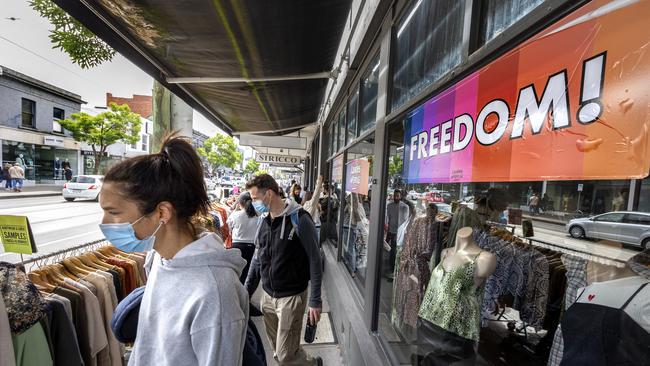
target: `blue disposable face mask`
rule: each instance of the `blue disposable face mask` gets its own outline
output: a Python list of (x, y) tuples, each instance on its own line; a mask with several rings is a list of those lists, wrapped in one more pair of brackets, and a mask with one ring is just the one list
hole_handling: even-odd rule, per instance
[(259, 213), (257, 214), (261, 214), (269, 212), (269, 208), (267, 204), (264, 203), (263, 199), (261, 200), (255, 200), (253, 201), (253, 205), (254, 209)]
[(138, 252), (146, 252), (154, 248), (155, 235), (165, 222), (161, 221), (153, 234), (143, 239), (138, 239), (132, 226), (139, 222), (144, 216), (143, 216), (132, 224), (130, 223), (104, 224), (100, 224), (99, 226), (105, 237), (110, 243), (118, 249), (127, 253)]

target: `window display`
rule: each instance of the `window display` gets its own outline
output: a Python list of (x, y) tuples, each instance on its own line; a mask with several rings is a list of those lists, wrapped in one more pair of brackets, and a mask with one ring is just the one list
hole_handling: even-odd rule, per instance
[[(650, 327), (643, 319), (650, 317), (650, 293), (643, 284), (650, 282), (650, 255), (641, 251), (646, 233), (650, 238), (649, 211), (642, 211), (645, 190), (642, 181), (634, 193), (629, 180), (614, 180), (440, 183), (435, 181), (412, 183), (401, 162), (408, 159), (403, 125), (398, 123), (387, 126), (389, 183), (385, 196), (389, 201), (387, 207), (404, 207), (395, 235), (395, 255), (391, 254), (390, 227), (386, 227), (387, 239), (382, 252), (382, 275), (394, 267), (394, 283), (390, 276), (382, 276), (380, 286), (379, 333), (399, 363), (417, 365), (447, 364), (548, 365), (603, 364), (602, 360), (615, 360), (621, 364), (648, 364), (648, 349), (635, 340), (647, 338)], [(569, 197), (565, 215), (559, 215), (557, 195)], [(522, 220), (534, 226), (534, 237), (524, 238)], [(571, 227), (581, 227), (580, 235), (572, 235)], [(637, 205), (639, 211), (627, 212), (627, 208)]]

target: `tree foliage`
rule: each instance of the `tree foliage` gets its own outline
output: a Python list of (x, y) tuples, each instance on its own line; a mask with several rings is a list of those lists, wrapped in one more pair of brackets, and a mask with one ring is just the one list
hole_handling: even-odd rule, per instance
[(250, 160), (249, 159), (243, 171), (245, 175), (246, 174), (249, 175), (253, 175), (258, 171), (260, 167), (260, 163), (253, 159)]
[(106, 152), (108, 146), (118, 142), (122, 142), (128, 144), (135, 144), (140, 138), (141, 124), (141, 120), (138, 114), (131, 111), (128, 105), (119, 105), (111, 103), (108, 111), (93, 116), (85, 112), (75, 113), (68, 119), (59, 121), (62, 127), (71, 132), (75, 141), (84, 142), (91, 146), (94, 154), (95, 164), (95, 173), (99, 172), (101, 161)]
[(389, 160), (389, 177), (393, 177), (395, 175), (402, 175), (403, 173), (403, 159), (401, 154), (396, 154), (398, 155), (393, 155)]
[(213, 173), (220, 168), (234, 168), (243, 161), (243, 155), (238, 150), (234, 140), (231, 136), (217, 134), (217, 135), (206, 140), (203, 146), (198, 148), (197, 150), (200, 155), (206, 158), (212, 169)]
[(58, 6), (51, 0), (30, 0), (30, 6), (53, 25), (54, 29), (50, 31), (50, 39), (53, 44), (53, 48), (62, 50), (67, 53), (73, 62), (77, 64), (82, 68), (87, 69), (98, 65), (106, 61), (110, 61), (115, 56), (116, 51)]

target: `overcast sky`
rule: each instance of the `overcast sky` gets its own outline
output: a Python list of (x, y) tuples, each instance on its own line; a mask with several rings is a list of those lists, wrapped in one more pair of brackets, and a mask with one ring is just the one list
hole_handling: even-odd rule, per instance
[[(0, 0), (0, 65), (13, 69), (27, 75), (80, 95), (92, 107), (106, 105), (105, 93), (109, 92), (118, 97), (130, 97), (134, 94), (152, 95), (153, 79), (118, 53), (111, 62), (86, 70), (72, 63), (66, 53), (53, 49), (49, 37), (49, 30), (53, 28), (46, 19), (40, 17), (29, 5), (27, 0)], [(195, 111), (194, 128), (211, 136), (218, 133), (219, 129)], [(5, 18), (20, 18), (14, 21)]]

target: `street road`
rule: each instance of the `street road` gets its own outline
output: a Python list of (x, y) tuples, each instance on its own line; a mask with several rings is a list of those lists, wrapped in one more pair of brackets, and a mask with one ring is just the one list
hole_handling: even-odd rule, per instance
[[(60, 196), (53, 197), (42, 197), (0, 200), (0, 215), (18, 215), (27, 216), (30, 222), (39, 254), (50, 252), (104, 238), (98, 226), (101, 221), (103, 214), (98, 202), (82, 200), (67, 202)], [(15, 262), (20, 261), (20, 256), (12, 253), (6, 253), (0, 246), (0, 261)]]

